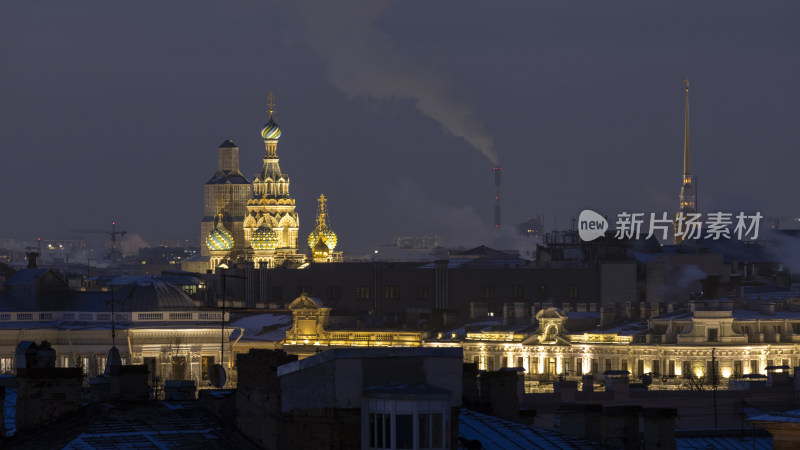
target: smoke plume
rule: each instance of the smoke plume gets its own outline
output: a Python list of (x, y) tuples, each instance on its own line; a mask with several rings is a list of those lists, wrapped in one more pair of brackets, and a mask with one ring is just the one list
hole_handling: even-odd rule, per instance
[(683, 267), (679, 275), (678, 276), (677, 285), (680, 290), (683, 290), (689, 287), (691, 283), (704, 279), (707, 275), (696, 265), (689, 264)]
[[(387, 216), (392, 218), (395, 223), (401, 224), (409, 230), (424, 230), (429, 233), (435, 233), (444, 238), (444, 246), (450, 248), (468, 248), (484, 245), (501, 250), (519, 250), (523, 257), (532, 258), (535, 247), (535, 241), (519, 235), (513, 227), (502, 227), (498, 229), (486, 223), (471, 206), (449, 206), (431, 198), (418, 186), (408, 179), (401, 179), (389, 200)], [(395, 230), (401, 234), (403, 230)]]
[(319, 55), (327, 67), (329, 82), (350, 98), (367, 97), (378, 100), (411, 99), (420, 112), (438, 122), (446, 132), (461, 138), (480, 151), (495, 165), (499, 164), (498, 156), (494, 149), (493, 138), (484, 129), (484, 124), (477, 116), (473, 105), (453, 97), (448, 78), (442, 71), (424, 64), (396, 48), (389, 37), (376, 28), (375, 22), (390, 4), (390, 0), (342, 0), (338, 1), (294, 0), (288, 8), (297, 14), (303, 26), (308, 43)]
[(123, 236), (119, 245), (120, 249), (124, 257), (137, 255), (140, 249), (149, 247), (148, 243), (138, 234), (129, 233)]

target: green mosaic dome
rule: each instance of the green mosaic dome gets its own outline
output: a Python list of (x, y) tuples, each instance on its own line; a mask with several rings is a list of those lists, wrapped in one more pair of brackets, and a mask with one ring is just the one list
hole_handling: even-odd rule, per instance
[(264, 225), (255, 230), (252, 235), (251, 241), (251, 245), (254, 250), (276, 250), (279, 239), (277, 233)]
[(214, 251), (230, 251), (234, 245), (234, 240), (233, 236), (224, 226), (221, 222), (217, 222), (214, 228), (207, 236), (206, 240), (209, 250)]

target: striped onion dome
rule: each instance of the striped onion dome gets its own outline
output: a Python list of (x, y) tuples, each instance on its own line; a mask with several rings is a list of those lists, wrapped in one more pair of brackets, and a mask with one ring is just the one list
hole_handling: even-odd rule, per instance
[(210, 251), (228, 251), (232, 249), (234, 245), (234, 240), (233, 236), (224, 226), (220, 220), (215, 226), (205, 239)]
[(271, 116), (269, 120), (264, 126), (261, 131), (262, 136), (264, 140), (278, 140), (281, 135), (281, 130), (279, 126), (275, 122)]
[(279, 239), (277, 233), (269, 228), (263, 225), (254, 231), (251, 238), (251, 247), (255, 250), (276, 250)]

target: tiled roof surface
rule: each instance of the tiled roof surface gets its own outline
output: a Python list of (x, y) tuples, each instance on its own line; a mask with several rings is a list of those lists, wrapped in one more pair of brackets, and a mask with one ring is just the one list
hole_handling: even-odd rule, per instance
[(585, 440), (572, 437), (553, 431), (537, 428), (532, 428), (521, 424), (496, 417), (482, 414), (466, 409), (462, 409), (459, 418), (459, 441), (479, 441), (485, 450), (500, 449), (583, 449), (601, 448), (600, 446)]

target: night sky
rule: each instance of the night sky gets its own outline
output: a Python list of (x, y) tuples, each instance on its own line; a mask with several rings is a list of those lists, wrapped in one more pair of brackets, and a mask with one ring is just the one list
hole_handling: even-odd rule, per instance
[(203, 186), (217, 168), (216, 146), (231, 137), (241, 148), (241, 171), (251, 180), (261, 167), (264, 146), (260, 136), (268, 91), (276, 93), (276, 120), (283, 131), (278, 147), (282, 170), (289, 174), (301, 221), (301, 244), (313, 227), (317, 196), (328, 196), (332, 224), (344, 252), (362, 252), (399, 234), (440, 233), (447, 245), (514, 246), (510, 230), (491, 230), (493, 199), (492, 157), (503, 166), (503, 221), (510, 226), (542, 214), (547, 228), (568, 227), (583, 207), (614, 215), (621, 211), (676, 212), (682, 172), (684, 77), (691, 79), (692, 168), (698, 179), (700, 211), (759, 211), (768, 216), (799, 216), (800, 118), (800, 1), (556, 1), (550, 2), (382, 1), (130, 1), (28, 1), (0, 5), (0, 135), (3, 144), (0, 237), (69, 236), (72, 228), (106, 228), (112, 220), (154, 245), (162, 238), (199, 238)]

